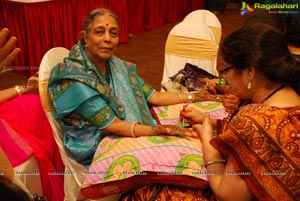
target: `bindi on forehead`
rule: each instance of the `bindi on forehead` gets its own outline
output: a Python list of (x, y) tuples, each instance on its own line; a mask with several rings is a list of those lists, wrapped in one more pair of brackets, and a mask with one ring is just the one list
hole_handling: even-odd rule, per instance
[(103, 22), (105, 23), (99, 23), (103, 25), (102, 26), (108, 27), (112, 27), (116, 26), (112, 23), (108, 22)]

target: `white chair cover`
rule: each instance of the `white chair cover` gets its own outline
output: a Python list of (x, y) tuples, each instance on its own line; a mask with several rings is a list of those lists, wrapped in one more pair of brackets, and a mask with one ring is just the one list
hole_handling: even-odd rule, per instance
[[(53, 113), (53, 108), (52, 103), (48, 96), (48, 82), (50, 74), (52, 68), (59, 63), (63, 62), (63, 59), (68, 56), (69, 50), (65, 48), (61, 47), (56, 47), (49, 50), (43, 57), (40, 65), (39, 74), (39, 91), (42, 104), (44, 110), (52, 128), (54, 135), (55, 139), (57, 143), (65, 166), (64, 185), (65, 201), (73, 200), (77, 200), (77, 194), (79, 193), (80, 187), (83, 181), (85, 172), (87, 171), (85, 167), (74, 160), (70, 156), (65, 149), (63, 139), (63, 131), (59, 121), (55, 120)], [(70, 172), (72, 174), (66, 174)]]
[(201, 10), (196, 10), (188, 14), (184, 19), (185, 21), (189, 21), (195, 23), (203, 23), (207, 25), (213, 32), (214, 33), (217, 44), (219, 44), (221, 39), (221, 28), (222, 30), (221, 24), (219, 20), (216, 15), (212, 12), (208, 10), (200, 9)]
[[(68, 56), (69, 50), (65, 48), (61, 47), (56, 47), (49, 50), (43, 57), (40, 65), (39, 74), (39, 91), (42, 104), (44, 110), (52, 128), (56, 142), (57, 142), (65, 167), (65, 172), (73, 174), (64, 174), (64, 185), (65, 201), (86, 200), (80, 196), (80, 188), (85, 176), (87, 169), (82, 165), (74, 160), (67, 151), (64, 146), (63, 131), (62, 127), (59, 121), (56, 120), (53, 115), (53, 111), (54, 111), (52, 103), (48, 96), (48, 83), (51, 69), (59, 63), (62, 63), (64, 58)], [(112, 201), (117, 200), (121, 196), (119, 194), (96, 200), (100, 201)]]
[[(43, 192), (40, 175), (38, 174), (34, 174), (39, 172), (39, 167), (37, 159), (33, 156), (30, 157), (30, 158), (23, 163), (18, 166), (14, 167), (15, 173), (16, 173), (15, 180), (21, 182), (21, 183), (18, 183), (21, 187), (24, 186), (28, 189), (27, 190), (32, 194), (29, 195), (33, 195), (36, 193), (41, 196), (42, 194), (43, 196)], [(28, 172), (33, 173), (33, 174), (27, 174), (25, 173), (30, 173)], [(21, 184), (22, 183), (23, 183), (23, 185)]]
[(169, 81), (169, 77), (173, 76), (175, 74), (180, 70), (183, 69), (186, 63), (189, 63), (200, 67), (208, 72), (217, 76), (218, 74), (216, 69), (219, 44), (221, 36), (221, 25), (218, 19), (212, 12), (205, 10), (197, 10), (187, 15), (185, 19), (181, 22), (173, 27), (170, 32), (167, 39), (165, 47), (165, 57), (163, 74), (162, 83), (161, 81), (162, 86)]
[[(5, 177), (7, 179), (27, 193), (29, 197), (33, 197), (32, 195), (35, 193), (39, 193), (37, 194), (42, 195), (42, 189), (39, 175), (36, 175), (35, 178), (31, 177), (25, 177), (25, 179), (24, 180), (24, 175), (20, 176), (14, 169), (11, 164), (6, 154), (0, 146), (0, 162), (1, 160), (0, 167), (0, 171), (2, 174), (1, 176)], [(29, 167), (33, 167), (38, 168), (33, 170), (39, 172), (37, 161), (34, 157), (35, 156), (31, 156), (28, 160), (21, 164), (24, 166), (16, 171), (20, 171), (20, 173), (27, 173), (24, 171), (32, 171), (32, 170), (32, 168), (27, 168), (26, 166), (30, 163)], [(36, 187), (36, 189), (33, 188)]]

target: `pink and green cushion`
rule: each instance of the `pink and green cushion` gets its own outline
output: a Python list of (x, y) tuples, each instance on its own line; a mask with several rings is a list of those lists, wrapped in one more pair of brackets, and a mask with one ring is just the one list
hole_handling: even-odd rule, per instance
[(171, 184), (185, 187), (198, 188), (208, 188), (206, 169), (203, 166), (202, 146), (199, 139), (162, 136), (153, 136), (133, 138), (127, 137), (107, 136), (100, 143), (94, 156), (94, 159), (86, 175), (81, 189), (81, 193), (88, 198), (95, 199), (105, 197), (112, 194), (123, 193), (143, 185), (159, 183), (164, 184)]

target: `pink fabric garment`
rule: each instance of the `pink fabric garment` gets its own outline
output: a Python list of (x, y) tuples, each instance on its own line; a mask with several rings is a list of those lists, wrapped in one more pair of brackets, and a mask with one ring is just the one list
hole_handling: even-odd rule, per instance
[(63, 175), (48, 175), (54, 172), (64, 172), (64, 167), (59, 150), (55, 141), (50, 124), (43, 110), (39, 96), (35, 94), (26, 94), (5, 102), (0, 105), (0, 118), (9, 124), (25, 141), (33, 149), (33, 153), (38, 161), (42, 185), (44, 194), (49, 201), (62, 201), (64, 198)]
[(33, 152), (33, 149), (28, 145), (24, 139), (20, 137), (20, 136), (15, 130), (10, 127), (8, 123), (1, 119), (0, 120), (0, 146), (5, 153), (9, 160), (12, 166), (15, 167), (23, 163), (32, 156)]

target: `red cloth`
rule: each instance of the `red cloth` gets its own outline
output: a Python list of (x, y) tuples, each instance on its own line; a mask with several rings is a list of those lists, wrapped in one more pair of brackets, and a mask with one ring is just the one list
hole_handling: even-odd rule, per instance
[[(5, 102), (0, 105), (0, 118), (9, 124), (10, 127), (14, 129), (33, 150), (33, 155), (37, 158), (39, 167), (42, 186), (44, 195), (46, 196), (49, 201), (62, 201), (64, 198), (63, 175), (53, 175), (49, 176), (49, 173), (54, 172), (64, 172), (64, 167), (59, 150), (54, 138), (51, 127), (43, 110), (39, 96), (35, 94), (27, 94)], [(11, 150), (8, 152), (13, 152), (15, 150)], [(6, 154), (11, 155), (11, 153)]]
[(24, 139), (20, 137), (20, 136), (15, 130), (10, 127), (8, 123), (1, 119), (0, 120), (0, 135), (1, 133), (0, 142), (0, 146), (5, 153), (8, 158), (9, 159), (12, 166), (15, 167), (25, 162), (33, 153), (33, 149), (28, 145)]

